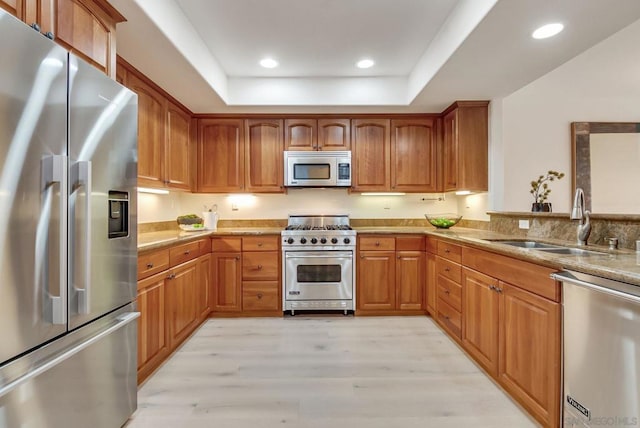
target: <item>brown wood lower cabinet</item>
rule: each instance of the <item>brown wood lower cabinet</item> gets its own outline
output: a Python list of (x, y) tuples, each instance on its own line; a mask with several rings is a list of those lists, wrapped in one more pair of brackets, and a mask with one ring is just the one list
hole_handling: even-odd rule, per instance
[(211, 310), (212, 304), (212, 283), (211, 279), (212, 273), (211, 264), (211, 254), (207, 253), (197, 259), (197, 267), (198, 283), (196, 301), (196, 310), (197, 316), (201, 321), (207, 318)]
[(166, 282), (166, 291), (168, 322), (171, 348), (174, 348), (180, 343), (194, 330), (197, 321), (196, 302), (198, 281), (197, 268), (197, 260), (193, 260), (182, 264), (172, 270)]
[(423, 236), (405, 236), (363, 235), (358, 237), (357, 280), (356, 279), (357, 307), (358, 313), (365, 314), (400, 314), (404, 313), (417, 314), (424, 313), (425, 259)]
[(168, 338), (166, 333), (165, 314), (166, 305), (165, 294), (165, 283), (167, 274), (163, 272), (142, 280), (138, 282), (137, 308), (141, 314), (138, 324), (138, 383), (142, 382), (166, 357), (169, 353)]
[(242, 307), (242, 297), (241, 290), (242, 274), (241, 253), (214, 253), (212, 255), (212, 261), (214, 290), (213, 311), (218, 311), (229, 312), (240, 311)]

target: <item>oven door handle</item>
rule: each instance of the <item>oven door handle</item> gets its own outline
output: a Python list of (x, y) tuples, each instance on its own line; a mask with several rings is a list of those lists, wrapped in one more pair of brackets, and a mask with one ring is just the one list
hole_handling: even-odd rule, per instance
[(314, 259), (321, 258), (334, 260), (347, 259), (353, 259), (353, 253), (328, 253), (330, 254), (325, 253), (305, 254), (303, 255), (299, 253), (291, 254), (287, 253), (285, 256), (286, 259)]

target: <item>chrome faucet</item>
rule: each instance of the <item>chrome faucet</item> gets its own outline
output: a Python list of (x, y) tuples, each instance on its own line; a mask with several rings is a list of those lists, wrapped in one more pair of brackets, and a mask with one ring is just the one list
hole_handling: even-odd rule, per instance
[(570, 219), (580, 221), (577, 227), (577, 240), (579, 245), (586, 245), (591, 231), (590, 215), (590, 211), (585, 209), (585, 200), (584, 193), (582, 188), (576, 188), (576, 189), (573, 207), (570, 215)]

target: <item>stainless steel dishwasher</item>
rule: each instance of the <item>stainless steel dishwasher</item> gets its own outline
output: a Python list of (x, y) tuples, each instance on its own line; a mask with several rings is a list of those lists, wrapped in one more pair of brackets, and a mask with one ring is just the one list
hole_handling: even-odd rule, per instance
[(633, 285), (573, 271), (564, 271), (551, 275), (563, 283), (563, 371), (564, 375), (563, 408), (563, 427), (575, 427), (613, 426), (618, 427), (640, 426), (640, 287)]

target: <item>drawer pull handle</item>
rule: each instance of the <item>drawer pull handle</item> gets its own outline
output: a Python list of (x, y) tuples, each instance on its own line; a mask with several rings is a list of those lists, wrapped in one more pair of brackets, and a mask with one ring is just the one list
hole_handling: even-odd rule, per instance
[(184, 255), (189, 255), (190, 253), (190, 251), (188, 250), (184, 252)]
[(445, 249), (444, 252), (448, 254), (449, 252), (450, 254), (450, 250), (449, 249)]
[(263, 245), (262, 241), (261, 243), (260, 241), (257, 245), (258, 247), (262, 247)]
[(166, 278), (170, 280), (175, 279), (176, 276), (175, 273), (172, 273)]
[(450, 293), (450, 291), (449, 290), (445, 290), (445, 294), (449, 295)]
[(447, 267), (443, 270), (446, 272), (450, 272), (450, 268), (448, 267)]
[(150, 269), (154, 267), (154, 264), (152, 263), (147, 263), (146, 265), (147, 269)]
[(445, 315), (444, 317), (448, 322), (450, 319), (450, 317)]
[(262, 293), (258, 293), (257, 296), (258, 299), (262, 299), (263, 295)]

